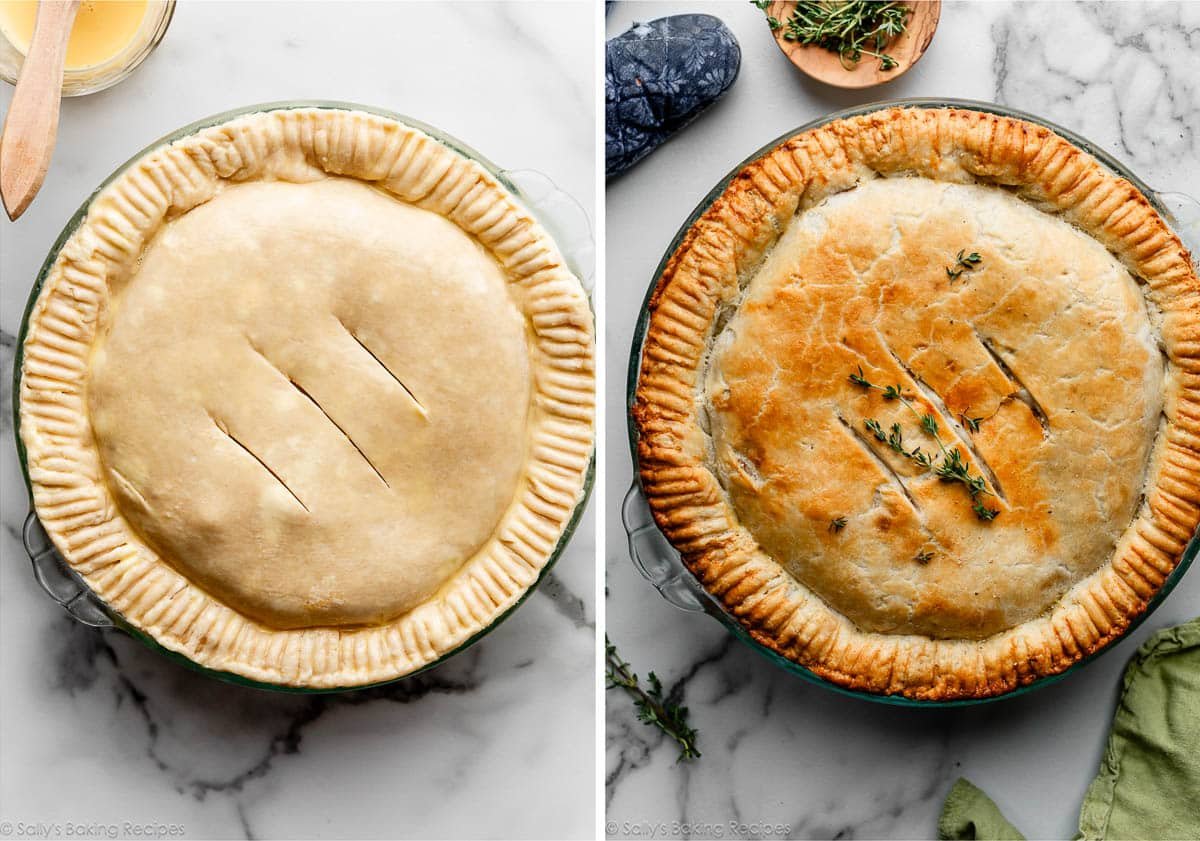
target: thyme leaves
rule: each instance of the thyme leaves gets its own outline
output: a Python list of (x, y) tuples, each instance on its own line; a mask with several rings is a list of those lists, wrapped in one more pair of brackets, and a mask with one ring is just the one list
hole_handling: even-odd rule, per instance
[(911, 10), (905, 3), (873, 0), (801, 0), (786, 20), (781, 21), (769, 15), (770, 0), (752, 0), (753, 4), (764, 12), (772, 30), (784, 29), (784, 40), (807, 45), (814, 45), (837, 54), (843, 67), (853, 71), (865, 54), (879, 61), (879, 70), (886, 71), (899, 67), (899, 62), (883, 50), (906, 29)]
[[(917, 418), (921, 431), (936, 443), (939, 453), (926, 453), (919, 446), (910, 450), (905, 446), (901, 424), (894, 422), (886, 432), (878, 419), (870, 418), (863, 421), (865, 429), (877, 440), (945, 482), (963, 484), (972, 502), (972, 511), (979, 520), (990, 523), (1000, 512), (984, 503), (981, 497), (992, 495), (984, 478), (971, 472), (958, 447), (948, 449), (940, 434), (940, 428), (933, 414), (920, 411), (899, 385), (882, 386), (868, 380), (861, 366), (849, 376), (850, 382), (861, 388), (880, 391), (885, 400), (897, 400)], [(983, 419), (974, 419), (973, 424), (967, 424), (974, 431), (978, 431), (978, 423)]]
[(619, 688), (633, 699), (639, 721), (659, 729), (676, 743), (679, 752), (677, 762), (699, 758), (701, 754), (697, 747), (697, 731), (689, 725), (688, 708), (671, 701), (657, 675), (652, 671), (648, 673), (645, 688), (629, 664), (620, 656), (615, 645), (605, 636), (607, 689)]
[(972, 271), (978, 267), (982, 262), (982, 256), (977, 252), (972, 252), (969, 254), (965, 254), (965, 248), (958, 252), (954, 265), (945, 269), (947, 275), (952, 283), (966, 272)]

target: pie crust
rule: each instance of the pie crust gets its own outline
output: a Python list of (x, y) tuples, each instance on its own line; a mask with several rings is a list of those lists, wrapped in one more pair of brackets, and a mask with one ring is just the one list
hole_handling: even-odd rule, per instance
[(518, 602), (553, 556), (585, 493), (593, 448), (594, 336), (587, 296), (546, 231), (487, 169), (416, 128), (388, 118), (353, 110), (299, 108), (248, 114), (156, 148), (130, 165), (91, 201), (85, 217), (62, 247), (29, 317), (20, 385), (20, 428), (38, 517), (66, 561), (111, 608), (162, 645), (206, 667), (267, 683), (322, 688), (357, 686), (397, 678), (430, 664), (486, 629)]
[[(958, 109), (894, 108), (836, 121), (793, 137), (743, 168), (684, 235), (653, 290), (634, 406), (641, 482), (656, 521), (701, 583), (757, 641), (836, 684), (858, 690), (936, 701), (994, 696), (1067, 668), (1124, 633), (1172, 573), (1200, 520), (1200, 283), (1184, 246), (1138, 190), (1056, 133), (1018, 119)], [(960, 482), (943, 481), (914, 458), (918, 446), (940, 463), (939, 444), (921, 428), (921, 415), (932, 415), (947, 454), (953, 449), (985, 490), (974, 497)], [(974, 502), (999, 512), (990, 522), (974, 513)], [(882, 391), (897, 384), (912, 408)], [(887, 443), (898, 423), (902, 453)], [(872, 389), (850, 380), (859, 370)], [(882, 439), (865, 424), (877, 419)]]

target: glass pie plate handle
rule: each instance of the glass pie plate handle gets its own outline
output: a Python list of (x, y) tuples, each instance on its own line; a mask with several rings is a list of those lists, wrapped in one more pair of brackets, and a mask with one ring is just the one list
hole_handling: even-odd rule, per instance
[[(534, 214), (555, 240), (568, 264), (590, 296), (593, 290), (595, 248), (590, 218), (578, 200), (557, 186), (549, 176), (532, 169), (512, 169), (498, 172), (507, 185)], [(25, 519), (22, 535), (25, 550), (31, 562), (35, 579), (41, 588), (73, 618), (84, 625), (95, 628), (120, 627), (104, 604), (91, 590), (79, 575), (63, 560), (37, 518), (36, 512), (31, 510)]]
[(117, 626), (101, 601), (96, 597), (76, 572), (69, 567), (59, 554), (41, 525), (35, 512), (31, 511), (26, 518), (22, 532), (23, 544), (32, 564), (35, 580), (50, 597), (65, 609), (70, 616), (82, 624), (96, 628), (112, 628)]
[(560, 188), (548, 175), (533, 169), (501, 170), (500, 175), (543, 224), (559, 247), (571, 270), (575, 273), (590, 296), (594, 289), (594, 266), (595, 246), (590, 217), (580, 202), (569, 193)]
[(714, 609), (707, 597), (700, 594), (699, 586), (684, 565), (678, 551), (672, 547), (655, 523), (636, 479), (624, 497), (621, 509), (622, 523), (627, 535), (628, 552), (636, 568), (658, 591), (665, 600), (676, 608), (693, 613), (711, 613)]
[(1166, 212), (1171, 226), (1192, 254), (1193, 262), (1200, 262), (1200, 201), (1188, 194), (1176, 191), (1165, 191), (1153, 190), (1153, 196)]

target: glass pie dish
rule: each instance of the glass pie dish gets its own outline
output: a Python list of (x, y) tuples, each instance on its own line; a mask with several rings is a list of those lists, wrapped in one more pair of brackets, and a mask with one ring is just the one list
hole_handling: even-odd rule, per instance
[[(36, 483), (31, 480), (30, 456), (24, 445), (21, 408), (23, 363), (36, 305), (63, 250), (87, 219), (97, 197), (154, 149), (167, 146), (217, 126), (248, 115), (261, 122), (266, 114), (279, 121), (320, 115), (322, 121), (349, 119), (350, 113), (386, 119), (424, 133), (426, 148), (443, 150), (439, 154), (468, 162), (498, 180), (502, 189), (523, 204), (544, 228), (562, 252), (567, 267), (590, 293), (592, 242), (588, 217), (579, 204), (536, 170), (503, 170), (465, 144), (432, 127), (394, 113), (350, 103), (323, 101), (291, 101), (251, 106), (219, 114), (189, 125), (159, 140), (122, 165), (93, 193), (68, 223), (48, 255), (33, 287), (19, 334), (14, 371), (14, 411), (18, 453), (27, 487), (32, 494)], [(40, 586), (76, 620), (93, 627), (113, 627), (123, 630), (159, 652), (213, 676), (237, 683), (286, 691), (335, 691), (389, 683), (392, 677), (352, 683), (330, 681), (318, 687), (265, 681), (223, 670), (223, 665), (202, 667), (187, 656), (171, 651), (150, 637), (111, 604), (106, 602), (58, 555), (34, 513), (29, 514), (22, 536)], [(565, 500), (561, 508), (560, 532), (546, 543), (545, 563), (536, 571), (536, 579), (490, 615), (487, 626), (478, 625), (428, 656), (427, 661), (397, 676), (397, 680), (434, 666), (471, 645), (506, 618), (537, 586), (561, 554), (581, 516), (590, 491), (594, 453), (580, 449), (578, 463), (578, 495)], [(587, 312), (583, 294), (576, 294), (579, 310)]]
[[(1166, 231), (1166, 226), (1195, 249), (1197, 237), (1197, 226), (1200, 222), (1200, 206), (1191, 198), (1181, 194), (1159, 192), (1152, 189), (1133, 175), (1118, 162), (1086, 140), (1039, 118), (986, 103), (944, 99), (922, 99), (918, 100), (903, 100), (871, 104), (827, 116), (803, 126), (780, 137), (760, 149), (732, 170), (705, 198), (687, 220), (667, 250), (663, 260), (659, 266), (636, 327), (630, 361), (627, 398), (629, 413), (629, 431), (635, 466), (635, 475), (641, 477), (649, 475), (647, 487), (653, 494), (657, 483), (656, 509), (669, 532), (673, 528), (676, 541), (687, 541), (696, 546), (704, 545), (704, 551), (711, 554), (700, 560), (696, 557), (702, 554), (700, 549), (695, 550), (696, 555), (688, 557), (693, 569), (700, 568), (707, 576), (708, 586), (715, 586), (719, 576), (723, 576), (716, 590), (721, 591), (726, 604), (731, 600), (746, 599), (744, 613), (749, 614), (755, 611), (753, 620), (749, 620), (739, 612), (737, 618), (707, 593), (693, 574), (684, 567), (677, 554), (651, 521), (642, 497), (642, 489), (637, 480), (624, 501), (622, 514), (624, 524), (629, 535), (629, 548), (636, 566), (656, 587), (665, 598), (676, 606), (687, 610), (710, 613), (724, 624), (737, 636), (747, 642), (788, 671), (848, 694), (888, 703), (926, 706), (938, 704), (976, 703), (998, 697), (1007, 697), (1056, 680), (1073, 670), (1083, 661), (1097, 655), (1111, 645), (1113, 639), (1117, 639), (1145, 618), (1162, 600), (1182, 575), (1197, 550), (1197, 545), (1193, 529), (1194, 523), (1189, 523), (1186, 530), (1179, 529), (1178, 555), (1172, 567), (1164, 567), (1154, 583), (1160, 586), (1146, 594), (1145, 600), (1138, 603), (1137, 607), (1130, 607), (1124, 617), (1124, 622), (1116, 636), (1106, 638), (1086, 647), (1081, 646), (1069, 662), (1059, 662), (1053, 671), (1040, 667), (1031, 674), (1020, 672), (1015, 668), (1006, 675), (1021, 675), (1021, 681), (1016, 677), (1005, 677), (1003, 684), (999, 678), (993, 683), (986, 684), (986, 689), (972, 689), (968, 682), (962, 694), (973, 693), (972, 697), (956, 696), (957, 688), (946, 692), (949, 697), (939, 697), (941, 683), (930, 692), (931, 698), (921, 697), (918, 693), (908, 694), (907, 688), (900, 684), (906, 695), (900, 695), (892, 678), (891, 663), (899, 661), (902, 665), (897, 668), (897, 674), (904, 674), (904, 670), (910, 663), (915, 672), (924, 669), (932, 660), (922, 659), (923, 654), (902, 660), (889, 660), (881, 653), (879, 661), (871, 660), (872, 654), (862, 656), (868, 663), (862, 668), (867, 669), (872, 662), (880, 665), (871, 678), (855, 683), (846, 677), (847, 686), (839, 687), (820, 677), (815, 671), (772, 651), (771, 647), (753, 640), (747, 630), (747, 625), (752, 623), (757, 636), (771, 642), (770, 634), (788, 635), (789, 640), (800, 633), (799, 629), (805, 627), (805, 618), (800, 619), (793, 625), (788, 617), (799, 611), (788, 612), (784, 608), (794, 608), (797, 604), (808, 603), (819, 606), (822, 600), (809, 598), (812, 590), (825, 597), (819, 588), (814, 588), (808, 579), (799, 579), (811, 589), (802, 591), (806, 594), (790, 600), (782, 596), (775, 598), (774, 593), (791, 593), (789, 588), (774, 586), (776, 573), (783, 562), (753, 562), (747, 559), (762, 555), (758, 548), (767, 548), (767, 544), (754, 544), (753, 527), (747, 527), (751, 536), (747, 537), (741, 526), (729, 526), (726, 517), (731, 506), (737, 514), (736, 503), (724, 502), (725, 497), (716, 492), (716, 481), (708, 471), (719, 469), (710, 467), (707, 461), (700, 463), (705, 458), (700, 444), (696, 443), (700, 438), (699, 428), (704, 427), (704, 419), (696, 420), (699, 410), (694, 413), (691, 401), (675, 400), (681, 391), (692, 387), (690, 377), (694, 376), (704, 363), (702, 344), (699, 332), (692, 332), (692, 324), (716, 318), (718, 324), (726, 323), (719, 320), (721, 315), (712, 315), (713, 301), (723, 294), (733, 296), (746, 289), (741, 267), (730, 254), (736, 253), (739, 259), (747, 252), (735, 251), (735, 245), (726, 250), (726, 240), (720, 238), (726, 236), (737, 244), (736, 248), (745, 247), (756, 258), (762, 254), (761, 248), (767, 237), (764, 233), (761, 239), (756, 239), (754, 234), (745, 234), (745, 239), (737, 239), (743, 236), (740, 226), (744, 224), (748, 230), (756, 231), (755, 222), (746, 222), (747, 216), (758, 212), (747, 203), (759, 200), (764, 195), (773, 197), (765, 200), (762, 206), (770, 207), (773, 213), (787, 213), (791, 211), (784, 200), (778, 198), (779, 204), (769, 204), (777, 195), (771, 193), (771, 187), (761, 188), (764, 192), (753, 192), (758, 189), (756, 178), (762, 174), (764, 183), (775, 177), (793, 187), (800, 182), (797, 176), (784, 173), (788, 153), (791, 149), (799, 161), (803, 153), (794, 150), (803, 149), (805, 153), (820, 158), (825, 149), (816, 150), (816, 144), (822, 141), (829, 141), (831, 148), (840, 149), (835, 139), (839, 131), (855, 137), (870, 137), (871, 141), (863, 145), (878, 150), (881, 157), (892, 154), (896, 149), (885, 140), (879, 140), (877, 145), (870, 145), (876, 142), (876, 136), (867, 132), (859, 135), (846, 132), (846, 125), (867, 125), (868, 118), (882, 111), (889, 111), (888, 115), (879, 117), (877, 122), (868, 123), (873, 126), (892, 120), (905, 126), (921, 124), (931, 124), (941, 116), (947, 108), (959, 109), (960, 113), (973, 112), (980, 121), (1020, 120), (1040, 126), (1059, 136), (1056, 146), (1050, 145), (1050, 136), (1038, 131), (1047, 138), (1047, 145), (1035, 148), (1059, 149), (1071, 144), (1091, 154), (1099, 162), (1089, 164), (1093, 171), (1107, 170), (1106, 178), (1115, 184), (1120, 179), (1125, 179), (1122, 195), (1126, 195), (1131, 206), (1142, 207), (1141, 198), (1145, 198), (1157, 214), (1156, 218), (1159, 229)], [(985, 655), (979, 655), (983, 648), (972, 647), (968, 650), (967, 640), (974, 640), (978, 637), (988, 637), (988, 633), (978, 629), (989, 627), (985, 625), (973, 625), (965, 629), (962, 637), (950, 635), (953, 642), (942, 643), (937, 633), (905, 637), (874, 636), (869, 644), (863, 640), (874, 627), (860, 624), (858, 629), (852, 629), (848, 632), (853, 642), (841, 643), (838, 630), (832, 638), (838, 638), (842, 666), (826, 667), (826, 674), (846, 675), (838, 672), (838, 668), (849, 669), (845, 664), (859, 650), (856, 646), (879, 645), (881, 649), (886, 646), (905, 647), (925, 652), (924, 646), (944, 645), (943, 650), (950, 650), (950, 646), (958, 646), (954, 651), (961, 651), (965, 661), (984, 662)], [(889, 523), (887, 516), (881, 516), (879, 528), (868, 536), (864, 536), (859, 548), (861, 552), (872, 552), (882, 540), (882, 532), (887, 530)], [(747, 417), (753, 415), (753, 420), (745, 422), (754, 425), (763, 413), (762, 404), (755, 399), (748, 399), (747, 395), (754, 390), (748, 385), (741, 395), (742, 403), (737, 405), (744, 407), (749, 406)], [(969, 667), (957, 673), (949, 670), (939, 671), (935, 665), (930, 682), (936, 682), (943, 675), (950, 675), (946, 680), (952, 683), (956, 678), (969, 681), (973, 673)], [(786, 278), (788, 284), (794, 283), (796, 275), (784, 273), (780, 261), (788, 258), (765, 257), (766, 265), (772, 266), (771, 278)], [(765, 480), (760, 476), (773, 475), (767, 473), (759, 474), (756, 469), (762, 465), (752, 463), (747, 469), (749, 477), (745, 482), (757, 492)], [(897, 152), (897, 160), (904, 164), (899, 170), (907, 174), (910, 166), (922, 173), (920, 161), (926, 160), (915, 153), (905, 158)], [(791, 427), (780, 426), (778, 406), (775, 405), (774, 424), (765, 435), (778, 434), (780, 440), (792, 441), (786, 431)], [(805, 545), (808, 558), (821, 559), (823, 551), (833, 552), (832, 548), (821, 548), (822, 541), (814, 539)], [(787, 381), (792, 389), (786, 393), (791, 395), (796, 388), (803, 388), (803, 382), (794, 382), (798, 376), (795, 371), (808, 371), (804, 362), (797, 362), (796, 367), (787, 370), (792, 379)], [(744, 293), (751, 297), (758, 308), (755, 312), (772, 311), (769, 304), (763, 304), (764, 300), (771, 301), (756, 287), (754, 293)], [(724, 373), (732, 377), (745, 375), (749, 378), (757, 376), (758, 370), (742, 363), (741, 367), (734, 366), (732, 375), (727, 369)], [(830, 179), (831, 184), (834, 180), (841, 189), (848, 189), (847, 185), (857, 186), (858, 180), (852, 181), (845, 171), (852, 171), (852, 166), (848, 164), (841, 174), (842, 180)], [(1191, 269), (1187, 265), (1187, 259), (1176, 241), (1173, 253), (1177, 255), (1176, 264), (1183, 267), (1184, 274), (1191, 274)], [(818, 614), (822, 617), (838, 614), (838, 604), (831, 608), (814, 607), (805, 617)], [(754, 327), (747, 327), (745, 334), (738, 332), (738, 338), (743, 346), (752, 340), (744, 338), (744, 335), (755, 335), (754, 342), (764, 342), (763, 333), (753, 334)], [(648, 356), (655, 361), (654, 372), (643, 379), (641, 368), (643, 357)], [(947, 573), (935, 573), (925, 577), (929, 579), (927, 586), (935, 591), (943, 585), (937, 576)], [(806, 660), (803, 656), (797, 658), (819, 669), (826, 666), (821, 661), (822, 653)], [(756, 511), (755, 516), (767, 518), (773, 529), (777, 521), (768, 504), (766, 514)], [(989, 639), (990, 651), (994, 651), (1004, 643), (1005, 637), (998, 635)], [(777, 152), (775, 150), (791, 138), (810, 132), (812, 133)], [(678, 508), (671, 507), (676, 499), (694, 500), (703, 498), (704, 502), (695, 502), (693, 511), (687, 508), (692, 502), (678, 502)], [(856, 555), (845, 568), (851, 570), (844, 576), (852, 578), (858, 568), (851, 562), (860, 556)], [(781, 451), (770, 450), (768, 455), (762, 457), (767, 460), (774, 459), (777, 466)], [(730, 398), (727, 386), (722, 398), (724, 408), (739, 397)], [(926, 563), (934, 556), (921, 553), (915, 558), (918, 564)], [(640, 458), (647, 458), (646, 453), (650, 453), (651, 473), (647, 474), (647, 462), (639, 462), (639, 451), (643, 454)], [(743, 590), (729, 585), (743, 580), (753, 581)], [(772, 447), (775, 443), (763, 444), (755, 438), (754, 443), (744, 444), (748, 447)], [(654, 435), (639, 440), (640, 428), (653, 430)], [(805, 347), (805, 339), (788, 334), (793, 342), (798, 341), (797, 347)], [(818, 626), (828, 632), (835, 619), (821, 626), (821, 620), (814, 620)], [(923, 609), (930, 609), (929, 604), (938, 605), (937, 595), (930, 597)], [(770, 216), (760, 223), (763, 231), (771, 227), (768, 223), (775, 216)], [(836, 559), (830, 559), (827, 564), (834, 570), (840, 569)], [(801, 513), (795, 515), (797, 519), (817, 516), (821, 514)], [(932, 153), (930, 167), (935, 167), (939, 159)], [(1193, 537), (1184, 550), (1183, 541), (1190, 533)], [(914, 187), (904, 187), (911, 192), (924, 182), (917, 180)], [(740, 285), (735, 288), (733, 280), (735, 268)], [(818, 131), (835, 121), (842, 121), (822, 132)], [(699, 302), (693, 310), (690, 296), (694, 296)], [(965, 604), (969, 606), (979, 601), (972, 602), (968, 591)], [(944, 109), (938, 114), (929, 113), (924, 109)], [(763, 158), (766, 162), (756, 167), (751, 164)], [(801, 643), (789, 649), (789, 653), (800, 649)], [(822, 267), (809, 267), (811, 271), (822, 272)], [(835, 152), (829, 152), (829, 160), (837, 159)], [(863, 691), (863, 685), (873, 688), (874, 692)], [(788, 537), (797, 536), (806, 532), (793, 532)], [(762, 354), (761, 345), (755, 345), (758, 354)], [(828, 516), (833, 517), (840, 512), (835, 509)], [(684, 281), (677, 281), (678, 274), (683, 274)], [(794, 272), (793, 264), (788, 263), (789, 271)], [(845, 522), (843, 518), (837, 528), (844, 527)], [(779, 525), (780, 532), (786, 531), (787, 527)], [(819, 528), (822, 535), (826, 530), (822, 524)], [(763, 630), (767, 625), (770, 616), (770, 630)], [(910, 499), (910, 504), (914, 509), (918, 505)], [(952, 281), (957, 276), (947, 271)], [(676, 315), (686, 310), (686, 317)], [(878, 554), (882, 556), (888, 554), (881, 549)], [(658, 329), (658, 338), (654, 338), (654, 330)], [(754, 416), (753, 409), (759, 409), (759, 414)], [(985, 690), (989, 693), (986, 697), (980, 697)], [(789, 240), (794, 247), (797, 238)], [(694, 532), (688, 529), (693, 525), (697, 526)], [(886, 340), (881, 338), (880, 342), (886, 347)], [(1146, 216), (1155, 216), (1147, 209)], [(797, 226), (802, 232), (810, 229)], [(890, 570), (891, 566), (884, 566), (880, 569)], [(805, 503), (792, 500), (802, 507)], [(728, 379), (726, 383), (734, 383), (735, 379)], [(748, 572), (742, 572), (743, 562)], [(762, 598), (762, 604), (752, 600)], [(672, 286), (666, 282), (676, 279)], [(832, 383), (839, 378), (832, 375)], [(647, 419), (640, 426), (638, 420)], [(768, 591), (772, 594), (772, 599), (767, 598)], [(769, 495), (765, 492), (756, 499)], [(938, 622), (944, 614), (938, 613)], [(919, 157), (917, 164), (910, 162)], [(713, 222), (714, 218), (721, 219), (721, 222)], [(1014, 658), (1010, 663), (1017, 663), (1018, 659)], [(756, 393), (753, 398), (760, 398), (760, 394)], [(693, 475), (705, 478), (692, 479)], [(682, 291), (677, 287), (683, 282)], [(826, 286), (817, 286), (821, 289), (830, 288)], [(713, 406), (718, 405), (714, 396)], [(725, 458), (732, 458), (726, 451)], [(738, 498), (733, 490), (730, 495)], [(803, 169), (804, 164), (800, 163), (798, 168)], [(770, 168), (778, 163), (778, 169)], [(968, 678), (962, 678), (961, 674), (967, 674)], [(813, 141), (812, 136), (822, 140)], [(789, 228), (787, 236), (793, 235)], [(1027, 137), (1023, 132), (1018, 137)], [(771, 388), (776, 385), (771, 379)], [(945, 608), (936, 608), (946, 613)], [(954, 411), (965, 411), (960, 407)], [(737, 595), (730, 596), (736, 589)], [(748, 192), (751, 198), (744, 198)], [(844, 505), (846, 500), (838, 499)], [(648, 392), (652, 397), (644, 397)], [(774, 538), (779, 536), (772, 531)], [(717, 422), (713, 420), (714, 430)], [(663, 316), (664, 311), (671, 313)], [(777, 352), (779, 347), (772, 346)], [(770, 588), (765, 582), (771, 582)], [(746, 241), (751, 244), (743, 246)], [(883, 694), (893, 692), (898, 694)]]

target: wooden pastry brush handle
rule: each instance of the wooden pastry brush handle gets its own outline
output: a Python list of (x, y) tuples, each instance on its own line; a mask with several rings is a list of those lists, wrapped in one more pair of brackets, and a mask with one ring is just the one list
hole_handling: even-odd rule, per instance
[(72, 26), (81, 0), (44, 0), (38, 4), (37, 18), (28, 53), (24, 60), (0, 138), (0, 198), (10, 219), (15, 220), (24, 212), (43, 183), (55, 145), (66, 50)]

